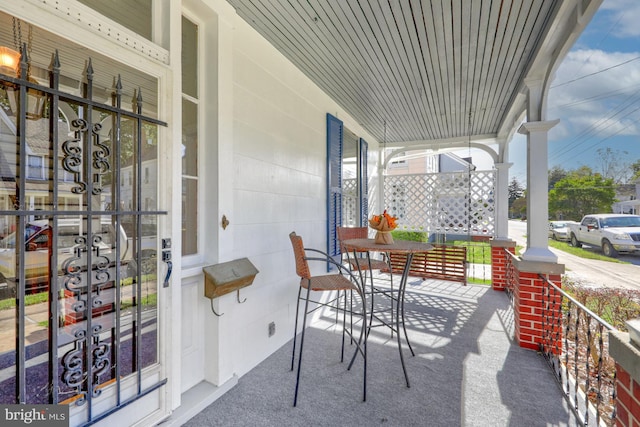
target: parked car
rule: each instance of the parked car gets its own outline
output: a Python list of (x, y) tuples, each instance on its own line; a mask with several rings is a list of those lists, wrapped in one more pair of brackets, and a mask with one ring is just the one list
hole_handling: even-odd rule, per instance
[(569, 235), (568, 222), (564, 221), (550, 221), (549, 224), (548, 237), (555, 240), (564, 241), (569, 241)]
[[(25, 231), (24, 251), (25, 273), (25, 293), (34, 293), (47, 291), (49, 287), (50, 263), (53, 250), (51, 246), (52, 236), (52, 230), (48, 220), (35, 220), (26, 224)], [(75, 269), (86, 268), (87, 257), (86, 246), (76, 239), (86, 238), (86, 220), (67, 218), (58, 220), (57, 258), (59, 274), (63, 274), (62, 270), (66, 268)], [(0, 299), (15, 297), (17, 276), (16, 265), (16, 257), (20, 253), (16, 249), (16, 233), (13, 232), (0, 241)], [(98, 265), (103, 262), (112, 267), (114, 263), (116, 232), (108, 217), (102, 217), (99, 223), (93, 226), (100, 227), (93, 232), (94, 241), (92, 246), (97, 249), (92, 261)], [(130, 264), (131, 256), (128, 248), (129, 244), (125, 230), (120, 226), (120, 239), (124, 243), (124, 247), (120, 254), (122, 265)], [(67, 262), (74, 262), (66, 266)], [(131, 275), (128, 271), (124, 274)]]
[(604, 255), (611, 257), (615, 257), (620, 253), (627, 253), (640, 252), (640, 216), (636, 215), (620, 214), (593, 214), (595, 215), (585, 215), (580, 223), (569, 225), (571, 246), (580, 247), (585, 244), (602, 248)]

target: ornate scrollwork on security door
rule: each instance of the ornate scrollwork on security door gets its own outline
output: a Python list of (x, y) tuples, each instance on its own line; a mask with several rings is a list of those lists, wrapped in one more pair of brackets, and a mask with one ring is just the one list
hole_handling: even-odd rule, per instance
[(75, 329), (74, 336), (73, 348), (66, 353), (62, 358), (62, 365), (63, 371), (61, 377), (62, 383), (66, 386), (72, 389), (73, 393), (79, 397), (74, 403), (79, 406), (85, 403), (86, 399), (86, 393), (83, 389), (83, 383), (85, 382), (84, 349), (86, 342), (86, 331), (82, 329)]
[(110, 354), (111, 356), (111, 345), (106, 341), (100, 341), (100, 333), (103, 332), (103, 326), (99, 324), (93, 326), (92, 335), (92, 356), (93, 360), (92, 364), (93, 372), (93, 387), (92, 394), (94, 398), (101, 394), (100, 381), (100, 377), (104, 374), (108, 372), (111, 367)]
[(93, 163), (94, 170), (93, 175), (93, 187), (92, 194), (97, 195), (103, 191), (102, 182), (102, 177), (110, 171), (111, 167), (109, 160), (110, 152), (110, 147), (102, 142), (100, 138), (100, 131), (103, 127), (99, 122), (93, 125), (92, 133), (94, 140)]
[(77, 313), (83, 312), (87, 309), (85, 300), (81, 296), (83, 292), (87, 287), (87, 283), (83, 279), (82, 271), (86, 264), (86, 258), (83, 262), (82, 251), (86, 250), (87, 244), (85, 236), (77, 236), (74, 240), (76, 244), (73, 255), (62, 262), (61, 267), (63, 274), (63, 285), (65, 289), (73, 293), (73, 297), (77, 300), (70, 306)]
[(62, 166), (64, 170), (74, 175), (74, 181), (77, 185), (72, 188), (71, 191), (76, 194), (85, 193), (87, 185), (85, 181), (83, 181), (83, 165), (82, 156), (83, 158), (82, 136), (86, 133), (88, 126), (87, 122), (83, 119), (79, 118), (72, 121), (71, 125), (75, 128), (74, 137), (75, 138), (64, 141), (62, 145), (63, 158), (62, 159)]

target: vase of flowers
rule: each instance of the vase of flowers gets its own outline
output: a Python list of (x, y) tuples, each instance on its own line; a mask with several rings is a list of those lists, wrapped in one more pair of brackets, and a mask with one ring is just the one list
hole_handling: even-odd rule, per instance
[(391, 233), (397, 226), (397, 218), (392, 216), (385, 211), (380, 215), (373, 215), (369, 222), (370, 227), (377, 231), (375, 237), (375, 243), (380, 244), (385, 244), (389, 245), (394, 243)]

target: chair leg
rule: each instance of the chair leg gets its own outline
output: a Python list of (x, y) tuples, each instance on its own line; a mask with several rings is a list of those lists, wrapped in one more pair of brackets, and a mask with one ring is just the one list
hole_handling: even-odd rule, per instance
[(347, 293), (346, 289), (343, 293), (344, 297), (343, 302), (343, 316), (342, 335), (341, 356), (341, 364), (344, 360), (345, 338), (346, 322), (346, 313), (347, 297)]
[(299, 287), (298, 296), (296, 302), (296, 309), (295, 322), (293, 340), (293, 347), (291, 361), (291, 370), (292, 372), (294, 368), (295, 352), (296, 347), (297, 329), (299, 312), (300, 298), (302, 288), (301, 286)]
[[(363, 401), (366, 401), (367, 389), (367, 344), (369, 331), (365, 329), (371, 329), (366, 327), (366, 319), (367, 315), (366, 310), (366, 305), (364, 302), (364, 295), (361, 295), (362, 301), (363, 318), (362, 327), (358, 343), (358, 345), (363, 345)], [(353, 360), (350, 362), (353, 363)], [(354, 355), (358, 353), (356, 352)]]
[(364, 296), (358, 292), (362, 301), (362, 319), (360, 335), (357, 344), (358, 348), (354, 353), (346, 370), (351, 370), (352, 367), (359, 352), (361, 352), (363, 359), (363, 401), (366, 401), (367, 375), (367, 339), (371, 325), (367, 325), (367, 317), (366, 302)]
[(293, 407), (297, 406), (297, 402), (299, 385), (301, 371), (302, 357), (306, 324), (307, 313), (310, 294), (310, 290), (311, 284), (309, 280), (306, 297), (304, 314), (300, 344), (296, 382), (294, 398), (294, 402)]

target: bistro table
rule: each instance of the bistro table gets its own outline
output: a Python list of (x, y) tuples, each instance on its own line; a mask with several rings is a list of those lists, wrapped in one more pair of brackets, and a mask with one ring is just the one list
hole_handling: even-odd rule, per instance
[[(414, 354), (406, 332), (404, 310), (404, 299), (407, 281), (414, 253), (425, 253), (434, 248), (431, 244), (411, 241), (396, 241), (392, 244), (376, 244), (374, 239), (349, 239), (341, 242), (347, 252), (347, 256), (350, 257), (349, 251), (352, 251), (360, 274), (360, 279), (363, 285), (363, 289), (367, 288), (365, 287), (366, 274), (363, 280), (362, 271), (359, 267), (361, 262), (370, 264), (370, 253), (373, 252), (385, 253), (390, 276), (392, 273), (389, 254), (393, 253), (406, 255), (406, 262), (403, 269), (399, 286), (397, 291), (399, 295), (395, 299), (391, 293), (392, 303), (392, 308), (394, 300), (396, 304), (395, 317), (392, 309), (391, 315), (393, 324), (389, 324), (383, 321), (382, 324), (389, 327), (396, 332), (399, 353), (403, 371), (405, 378), (407, 387), (411, 387), (404, 361), (400, 330), (402, 326), (409, 350)], [(371, 305), (373, 309), (373, 297), (376, 292), (373, 281), (373, 275), (370, 273), (371, 281)], [(374, 314), (372, 309), (367, 333), (365, 335), (365, 340), (368, 337), (373, 320)], [(358, 257), (358, 253), (366, 253), (366, 258)], [(355, 353), (351, 362), (352, 363), (358, 353)], [(393, 293), (393, 286), (390, 291)]]

